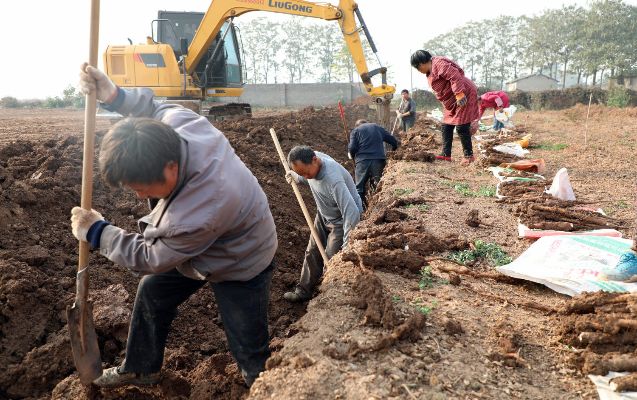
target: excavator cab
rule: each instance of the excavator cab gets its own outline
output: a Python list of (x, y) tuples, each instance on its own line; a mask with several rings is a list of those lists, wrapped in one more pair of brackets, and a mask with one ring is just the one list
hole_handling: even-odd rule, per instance
[[(215, 88), (218, 92), (220, 88), (239, 88), (243, 87), (242, 78), (242, 66), (235, 26), (226, 22), (197, 66), (195, 71), (200, 82), (206, 82), (204, 89)], [(170, 45), (173, 50), (177, 61), (183, 54), (182, 40), (186, 40), (186, 48), (191, 42), (205, 14), (201, 12), (188, 12), (158, 11), (157, 42)], [(211, 67), (206, 71), (207, 62), (211, 62)], [(222, 36), (227, 29), (231, 29), (228, 33)], [(212, 61), (213, 52), (217, 50)]]

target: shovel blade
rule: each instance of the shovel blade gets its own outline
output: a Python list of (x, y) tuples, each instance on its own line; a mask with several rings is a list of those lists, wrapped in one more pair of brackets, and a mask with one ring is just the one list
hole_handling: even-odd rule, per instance
[(100, 352), (96, 333), (93, 320), (93, 312), (91, 304), (87, 302), (82, 303), (76, 301), (73, 305), (67, 308), (67, 315), (73, 358), (82, 384), (88, 385), (102, 374), (102, 366)]

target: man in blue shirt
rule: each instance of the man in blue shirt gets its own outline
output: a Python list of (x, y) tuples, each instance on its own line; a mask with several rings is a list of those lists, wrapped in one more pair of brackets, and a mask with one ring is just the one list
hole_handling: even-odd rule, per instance
[(398, 146), (397, 139), (381, 126), (361, 119), (357, 121), (355, 126), (350, 135), (350, 139), (348, 150), (351, 156), (355, 161), (355, 178), (356, 188), (365, 208), (367, 204), (366, 195), (366, 188), (368, 181), (372, 191), (374, 191), (379, 182), (386, 163), (386, 157), (383, 143), (385, 142), (392, 146), (392, 150), (396, 150)]

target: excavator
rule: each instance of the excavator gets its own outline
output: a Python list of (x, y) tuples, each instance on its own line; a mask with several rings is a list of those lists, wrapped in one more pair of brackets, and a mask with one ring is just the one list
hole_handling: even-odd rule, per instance
[[(366, 91), (376, 106), (378, 122), (388, 127), (390, 117), (389, 105), (395, 91), (394, 87), (387, 84), (387, 68), (382, 67), (369, 71), (359, 32), (363, 32), (373, 52), (377, 57), (377, 49), (356, 3), (352, 0), (340, 0), (338, 5), (297, 0), (213, 0), (206, 12), (181, 12), (159, 11), (157, 19), (151, 22), (152, 36), (148, 37), (146, 44), (130, 45), (109, 45), (105, 51), (104, 62), (106, 74), (120, 87), (147, 87), (153, 90), (157, 97), (164, 97), (167, 101), (180, 103), (206, 116), (213, 121), (251, 114), (250, 105), (241, 103), (214, 103), (215, 99), (240, 96), (243, 91), (243, 81), (242, 60), (237, 32), (233, 23), (234, 18), (251, 11), (264, 11), (337, 21)], [(214, 105), (205, 111), (201, 105), (211, 99)], [(380, 84), (374, 85), (371, 78), (380, 75)]]

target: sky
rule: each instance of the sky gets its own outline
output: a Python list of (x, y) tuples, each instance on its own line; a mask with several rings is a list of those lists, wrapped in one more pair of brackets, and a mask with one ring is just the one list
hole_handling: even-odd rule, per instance
[[(61, 96), (63, 89), (70, 85), (77, 85), (79, 65), (88, 59), (90, 0), (49, 1), (45, 0), (3, 1), (3, 21), (0, 25), (0, 44), (4, 51), (0, 68), (0, 97), (11, 96), (21, 99)], [(506, 15), (515, 16), (540, 14), (543, 10), (573, 4), (586, 5), (589, 0), (510, 0), (506, 2), (480, 2), (473, 0), (459, 0), (438, 2), (422, 0), (358, 0), (358, 4), (375, 42), (382, 62), (391, 66), (394, 83), (398, 89), (413, 87), (426, 87), (426, 79), (409, 66), (409, 55), (426, 41), (466, 23)], [(150, 33), (151, 21), (157, 17), (157, 10), (186, 11), (206, 11), (211, 0), (102, 0), (100, 12), (99, 68), (102, 66), (102, 56), (107, 44), (127, 44), (130, 37), (134, 43), (142, 43)], [(264, 16), (282, 20), (275, 13), (255, 12), (239, 16), (244, 23), (255, 17)], [(626, 0), (628, 4), (637, 5), (637, 0)], [(331, 0), (330, 3), (337, 4), (338, 0)]]

